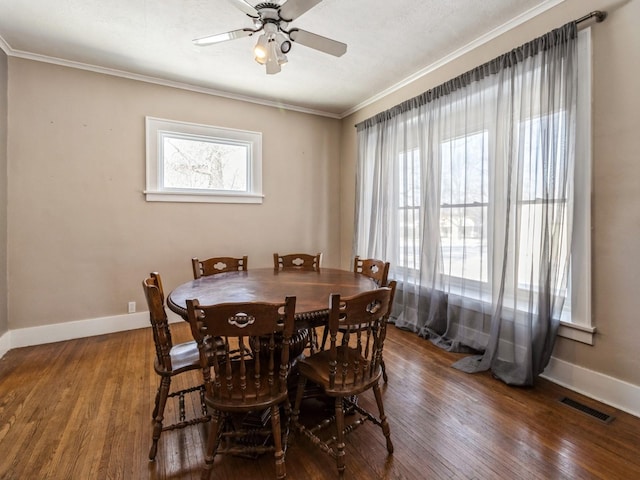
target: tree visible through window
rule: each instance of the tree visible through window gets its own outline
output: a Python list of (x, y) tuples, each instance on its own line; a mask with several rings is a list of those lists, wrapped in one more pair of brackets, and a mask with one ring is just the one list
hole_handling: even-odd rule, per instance
[(249, 145), (224, 143), (220, 141), (209, 141), (186, 137), (179, 137), (169, 134), (163, 134), (163, 184), (165, 188), (179, 188), (209, 190), (247, 191), (247, 159), (249, 155)]

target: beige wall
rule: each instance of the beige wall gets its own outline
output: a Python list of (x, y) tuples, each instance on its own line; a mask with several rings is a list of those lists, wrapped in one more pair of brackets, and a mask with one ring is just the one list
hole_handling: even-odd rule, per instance
[[(166, 290), (191, 278), (191, 256), (249, 255), (250, 267), (271, 266), (273, 252), (323, 251), (325, 267), (339, 264), (339, 158), (340, 120), (288, 111), (12, 57), (9, 61), (9, 231), (8, 262), (10, 274), (9, 329), (14, 329), (125, 314), (128, 300), (137, 301), (139, 311), (147, 310), (140, 282), (152, 270), (161, 272)], [(142, 194), (145, 184), (144, 115), (263, 132), (263, 190), (266, 197), (262, 205), (207, 204), (146, 202)]]
[(638, 79), (640, 75), (640, 30), (637, 23), (640, 18), (640, 1), (615, 2), (598, 0), (567, 0), (557, 7), (446, 65), (400, 90), (344, 119), (342, 129), (343, 140), (341, 149), (342, 167), (341, 187), (343, 192), (341, 226), (342, 262), (351, 255), (353, 223), (356, 141), (354, 124), (433, 87), (505, 52), (549, 30), (597, 9), (608, 11), (609, 15), (605, 22), (595, 25), (592, 30), (594, 75), (593, 82), (593, 153), (594, 176), (592, 221), (593, 317), (597, 332), (594, 347), (560, 338), (553, 353), (556, 357), (576, 365), (640, 386), (640, 357), (637, 353), (640, 342), (640, 296), (637, 291), (640, 262), (638, 243), (640, 236), (640, 163), (638, 153), (640, 149), (640, 94), (638, 90)]
[(7, 285), (7, 121), (8, 117), (7, 94), (7, 56), (0, 48), (0, 336), (8, 330)]

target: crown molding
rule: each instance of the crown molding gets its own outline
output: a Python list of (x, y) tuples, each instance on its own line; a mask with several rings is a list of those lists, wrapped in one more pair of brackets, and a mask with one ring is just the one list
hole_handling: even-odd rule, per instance
[(4, 40), (4, 39), (0, 34), (0, 49), (4, 51), (7, 56), (11, 55), (12, 50), (8, 43)]
[(340, 119), (338, 114), (298, 106), (254, 97), (237, 94), (176, 81), (109, 68), (29, 52), (13, 49), (0, 35), (0, 46), (8, 56), (46, 63), (108, 75), (168, 87), (245, 102), (319, 116)]

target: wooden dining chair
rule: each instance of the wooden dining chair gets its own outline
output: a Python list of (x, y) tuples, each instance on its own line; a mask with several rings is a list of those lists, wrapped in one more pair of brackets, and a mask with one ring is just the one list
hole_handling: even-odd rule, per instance
[[(298, 253), (282, 255), (275, 253), (273, 254), (274, 270), (279, 271), (314, 271), (319, 272), (322, 258), (322, 252), (315, 255), (310, 254)], [(315, 328), (309, 328), (306, 332), (308, 339), (305, 346), (309, 348), (309, 352), (314, 353), (318, 348), (318, 337)]]
[(196, 257), (192, 258), (192, 266), (194, 279), (197, 279), (203, 276), (208, 276), (221, 273), (233, 271), (247, 271), (248, 256), (244, 256), (239, 258), (231, 257), (213, 257), (201, 261)]
[[(380, 363), (386, 334), (386, 325), (396, 285), (394, 280), (389, 287), (382, 287), (350, 297), (342, 297), (338, 294), (332, 294), (330, 298), (329, 329), (330, 347), (298, 361), (296, 365), (299, 373), (299, 381), (292, 416), (294, 428), (311, 440), (313, 444), (335, 459), (340, 479), (345, 475), (345, 436), (369, 420), (380, 427), (386, 440), (386, 447), (389, 454), (393, 453), (393, 446), (390, 435), (390, 428), (385, 414), (379, 383), (382, 372)], [(315, 425), (307, 425), (301, 418), (301, 405), (307, 381), (319, 386), (324, 394), (334, 400), (334, 416)], [(354, 401), (355, 396), (369, 390), (373, 390), (378, 409), (377, 417)], [(345, 423), (345, 409), (361, 415), (349, 416), (350, 422)], [(321, 438), (321, 432), (328, 427), (334, 428), (325, 439)], [(338, 343), (337, 338), (340, 328), (344, 329), (344, 339)]]
[[(295, 297), (287, 297), (283, 303), (252, 302), (248, 303), (226, 303), (208, 306), (200, 305), (197, 299), (187, 301), (187, 311), (192, 333), (200, 352), (200, 360), (205, 388), (205, 402), (211, 412), (212, 418), (201, 479), (208, 479), (213, 469), (214, 457), (218, 454), (257, 454), (274, 451), (276, 478), (281, 479), (286, 477), (285, 452), (289, 433), (290, 407), (287, 386), (290, 341), (294, 329)], [(233, 421), (234, 415), (266, 411), (270, 414), (271, 428), (266, 428), (256, 424), (250, 431)], [(212, 338), (223, 339), (221, 344), (228, 355), (216, 355), (212, 360), (208, 354), (211, 349), (206, 343)], [(273, 442), (246, 442), (248, 438), (270, 438)], [(284, 408), (285, 417), (284, 428), (280, 423), (280, 405)], [(224, 428), (231, 424), (235, 428)], [(239, 353), (229, 354), (232, 350)]]
[(315, 271), (319, 271), (321, 264), (322, 254), (320, 253), (315, 255), (300, 253), (281, 255), (277, 253), (273, 253), (274, 265), (274, 270), (296, 270)]
[[(362, 259), (357, 254), (354, 258), (353, 271), (370, 278), (375, 282), (378, 287), (387, 286), (390, 263), (382, 260), (372, 258)], [(383, 357), (381, 361), (382, 374), (384, 382), (388, 383), (388, 378), (386, 370), (386, 366)], [(328, 333), (328, 328), (324, 328), (321, 346), (322, 350), (325, 347)]]
[[(387, 286), (388, 282), (388, 275), (390, 267), (390, 263), (382, 260), (372, 258), (366, 259), (362, 259), (358, 256), (354, 256), (354, 262), (353, 271), (366, 276), (374, 280), (378, 286)], [(384, 382), (388, 383), (388, 377), (386, 369), (386, 365), (383, 358), (381, 358), (381, 362), (382, 374)]]
[[(164, 303), (165, 299), (160, 275), (156, 272), (152, 272), (142, 283), (149, 311), (156, 354), (153, 368), (160, 378), (160, 383), (156, 393), (154, 409), (152, 415), (153, 422), (152, 443), (149, 454), (149, 459), (154, 460), (157, 453), (158, 442), (162, 432), (209, 421), (210, 417), (207, 412), (204, 402), (204, 384), (195, 385), (170, 393), (172, 378), (191, 370), (200, 369), (199, 352), (195, 341), (173, 345), (172, 338)], [(191, 419), (187, 419), (184, 405), (185, 394), (198, 393), (202, 407), (202, 415)], [(168, 398), (177, 397), (178, 403), (179, 421), (168, 425), (164, 425), (164, 412)]]

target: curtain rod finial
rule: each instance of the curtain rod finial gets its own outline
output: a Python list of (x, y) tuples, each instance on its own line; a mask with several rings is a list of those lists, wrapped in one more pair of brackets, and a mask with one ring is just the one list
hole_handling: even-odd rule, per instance
[(595, 11), (593, 13), (596, 18), (596, 22), (598, 22), (598, 23), (603, 21), (606, 19), (607, 15), (606, 11)]

